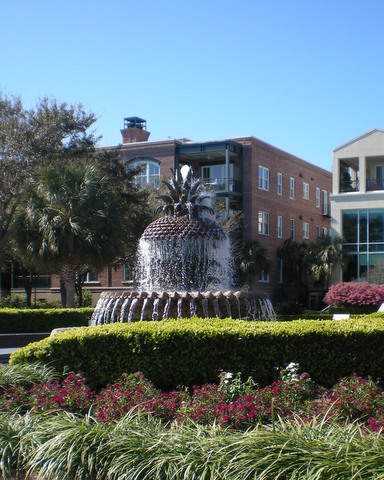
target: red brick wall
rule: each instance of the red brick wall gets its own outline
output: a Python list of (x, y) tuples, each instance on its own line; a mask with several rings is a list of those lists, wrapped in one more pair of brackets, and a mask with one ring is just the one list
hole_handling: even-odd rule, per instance
[[(330, 219), (322, 214), (322, 207), (317, 208), (315, 203), (316, 187), (320, 187), (320, 196), (325, 189), (328, 194), (328, 202), (332, 184), (331, 173), (263, 142), (254, 138), (248, 139), (235, 139), (244, 144), (243, 165), (244, 176), (243, 189), (243, 205), (245, 237), (258, 240), (267, 251), (272, 263), (270, 274), (270, 284), (259, 284), (259, 287), (265, 290), (271, 290), (275, 287), (277, 280), (277, 263), (276, 250), (290, 234), (290, 218), (295, 220), (295, 239), (299, 244), (303, 241), (311, 242), (316, 240), (316, 226), (325, 227), (329, 234), (330, 224)], [(269, 213), (269, 235), (262, 235), (258, 233), (258, 215), (260, 210)], [(259, 165), (269, 169), (269, 191), (259, 189)], [(281, 240), (277, 235), (277, 215), (283, 216), (283, 236)], [(283, 173), (282, 195), (277, 195), (277, 172)], [(309, 240), (303, 240), (303, 222), (307, 222), (309, 226)], [(290, 199), (290, 177), (294, 178), (295, 186), (295, 199)], [(309, 184), (309, 200), (303, 199), (303, 181)]]

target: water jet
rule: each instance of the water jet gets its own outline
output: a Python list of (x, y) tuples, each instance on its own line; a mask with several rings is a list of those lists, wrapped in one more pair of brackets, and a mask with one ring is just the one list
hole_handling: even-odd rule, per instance
[(253, 293), (234, 291), (229, 237), (215, 219), (211, 205), (211, 198), (206, 192), (200, 178), (194, 181), (191, 168), (186, 165), (174, 172), (170, 182), (164, 181), (168, 189), (168, 194), (158, 196), (166, 204), (159, 208), (164, 215), (150, 223), (144, 231), (139, 242), (136, 276), (138, 281), (138, 291), (128, 292), (102, 293), (94, 311), (90, 324), (95, 325), (118, 322), (130, 322), (144, 320), (165, 320), (170, 318), (201, 317), (205, 318), (212, 317), (257, 320), (275, 320), (275, 314), (270, 301)]

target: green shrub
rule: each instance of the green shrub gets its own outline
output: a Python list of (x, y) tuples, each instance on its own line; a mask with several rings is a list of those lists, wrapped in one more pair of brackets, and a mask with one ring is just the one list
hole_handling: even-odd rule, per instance
[(2, 334), (7, 333), (26, 333), (49, 332), (56, 328), (76, 326), (86, 326), (93, 312), (93, 308), (71, 309), (15, 309), (0, 309), (0, 331)]
[(338, 321), (249, 322), (236, 320), (198, 319), (173, 320), (160, 322), (143, 322), (87, 327), (65, 332), (29, 345), (14, 352), (11, 356), (10, 364), (37, 362), (51, 363), (60, 372), (64, 366), (75, 372), (83, 372), (92, 388), (100, 388), (108, 382), (113, 382), (123, 373), (133, 373), (140, 371), (159, 388), (168, 389), (182, 385), (187, 386), (200, 385), (206, 382), (216, 382), (220, 371), (241, 372), (245, 379), (251, 376), (259, 384), (266, 385), (277, 379), (279, 369), (291, 361), (298, 362), (303, 370), (307, 372), (316, 383), (326, 386), (334, 384), (340, 377), (355, 374), (363, 376), (381, 377), (384, 360), (384, 320), (382, 315), (376, 314), (364, 318)]

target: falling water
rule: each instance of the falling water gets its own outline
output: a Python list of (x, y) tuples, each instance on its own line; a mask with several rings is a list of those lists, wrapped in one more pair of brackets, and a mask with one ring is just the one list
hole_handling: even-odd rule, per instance
[[(90, 324), (95, 325), (116, 322), (131, 322), (143, 320), (165, 320), (170, 318), (199, 317), (207, 318), (211, 317), (256, 320), (275, 320), (276, 318), (271, 302), (257, 295), (234, 291), (229, 237), (215, 220), (211, 210), (197, 215), (191, 214), (196, 211), (208, 201), (210, 195), (202, 195), (193, 205), (189, 191), (186, 204), (182, 197), (172, 210), (175, 214), (158, 218), (146, 227), (139, 243), (136, 277), (139, 292), (121, 292), (114, 294), (103, 292), (95, 309)], [(182, 166), (181, 173), (184, 188), (192, 185), (190, 166)], [(184, 208), (187, 213), (176, 215), (177, 207)]]
[[(181, 318), (198, 316), (204, 318), (216, 317), (223, 318), (245, 319), (253, 321), (264, 320), (275, 321), (276, 317), (270, 300), (256, 297), (252, 294), (243, 292), (211, 292), (170, 293), (162, 292), (123, 292), (124, 300), (121, 295), (112, 295), (108, 292), (103, 292), (95, 309), (90, 324), (94, 325), (101, 325), (106, 323), (123, 322), (133, 322), (143, 320), (165, 320), (171, 318)], [(109, 315), (108, 312), (115, 310), (115, 315)], [(115, 308), (116, 304), (122, 304), (121, 308)]]
[(180, 238), (166, 240), (162, 239), (141, 239), (139, 245), (137, 270), (138, 284), (141, 291), (188, 291), (227, 290), (231, 288), (232, 276), (230, 245), (228, 237), (221, 239), (193, 238), (187, 240)]

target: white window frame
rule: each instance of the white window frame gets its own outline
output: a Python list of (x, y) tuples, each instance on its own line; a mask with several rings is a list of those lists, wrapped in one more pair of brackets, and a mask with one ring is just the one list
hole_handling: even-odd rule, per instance
[(266, 190), (264, 191), (269, 191), (269, 168), (259, 165), (259, 169), (258, 170), (259, 174), (258, 183), (259, 189)]
[(99, 274), (94, 272), (90, 270), (87, 273), (85, 281), (85, 283), (99, 283)]
[(264, 283), (269, 283), (270, 281), (270, 276), (269, 272), (262, 270), (259, 275), (259, 282)]
[(319, 225), (316, 225), (316, 238), (320, 238), (321, 234), (321, 229)]
[(283, 219), (282, 215), (278, 215), (277, 218), (277, 236), (278, 238), (282, 238), (283, 236)]
[(309, 223), (307, 222), (303, 222), (303, 238), (305, 239), (309, 239)]
[(315, 202), (316, 208), (320, 208), (321, 204), (320, 195), (320, 188), (318, 187), (316, 187), (316, 204)]
[(123, 282), (133, 282), (133, 272), (131, 267), (130, 267), (126, 264), (124, 264), (123, 269)]
[(277, 174), (277, 194), (281, 196), (283, 192), (283, 184), (282, 186), (283, 180), (283, 174), (279, 172)]
[(294, 199), (295, 197), (295, 179), (292, 177), (290, 177), (290, 199)]
[(328, 194), (326, 190), (322, 190), (322, 213), (323, 215), (327, 215), (328, 213)]
[(303, 182), (303, 198), (307, 200), (309, 200), (309, 184), (307, 182)]
[(259, 211), (258, 214), (258, 232), (260, 235), (264, 235), (269, 236), (269, 212)]
[(322, 235), (323, 237), (327, 237), (328, 233), (328, 231), (327, 227), (322, 227)]
[[(160, 162), (152, 157), (136, 157), (126, 162), (127, 169), (133, 169), (139, 167), (143, 170), (135, 177), (137, 185), (143, 188), (147, 185), (151, 185), (155, 188), (158, 189), (160, 185)], [(154, 173), (150, 171), (155, 168), (158, 171)]]

